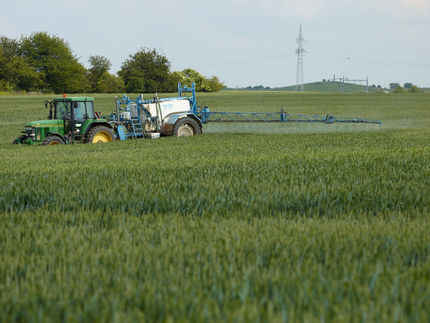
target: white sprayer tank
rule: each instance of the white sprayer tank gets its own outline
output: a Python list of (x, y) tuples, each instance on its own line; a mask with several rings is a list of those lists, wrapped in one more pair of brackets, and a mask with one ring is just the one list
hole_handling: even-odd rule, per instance
[[(174, 100), (163, 101), (159, 102), (160, 106), (161, 114), (161, 119), (165, 120), (170, 114), (177, 113), (186, 113), (190, 111), (190, 104), (189, 100), (185, 99), (178, 99)], [(157, 103), (144, 104), (144, 107), (150, 112), (151, 116), (157, 116), (158, 114)], [(141, 117), (140, 115), (141, 121), (145, 119), (144, 111), (141, 111)]]

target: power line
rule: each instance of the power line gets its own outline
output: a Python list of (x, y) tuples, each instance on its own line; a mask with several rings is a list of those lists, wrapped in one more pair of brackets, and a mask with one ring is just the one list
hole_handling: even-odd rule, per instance
[(365, 82), (366, 86), (366, 93), (370, 92), (369, 91), (368, 81), (368, 77), (365, 78), (367, 79), (350, 79), (345, 77), (337, 78), (333, 74), (333, 82), (339, 81), (339, 91), (340, 93), (344, 92), (344, 86), (345, 82)]
[(241, 58), (225, 60), (221, 60), (209, 62), (199, 63), (194, 64), (194, 66), (203, 67), (207, 66), (212, 67), (218, 65), (221, 67), (226, 67), (226, 68), (242, 64), (265, 62), (280, 60), (285, 60), (285, 57), (291, 57), (296, 55), (294, 54), (287, 54), (284, 53), (280, 54), (274, 54), (270, 55), (258, 56), (246, 58)]
[[(387, 66), (403, 67), (412, 68), (430, 68), (430, 63), (416, 63), (397, 61), (393, 61), (381, 59), (371, 58), (363, 58), (348, 56), (350, 60), (357, 63), (368, 64)], [(311, 59), (327, 60), (336, 61), (341, 61), (345, 62), (347, 58), (345, 57), (338, 56), (326, 54), (319, 54), (311, 52), (305, 56)]]
[[(317, 39), (312, 41), (309, 47), (314, 48), (314, 46), (317, 50), (321, 49), (325, 50), (329, 47), (331, 50), (335, 50), (337, 52), (348, 50), (348, 52), (355, 52), (368, 53), (369, 49), (364, 47), (349, 46), (344, 44), (340, 45), (331, 45), (333, 44), (328, 45), (326, 42), (322, 42)], [(409, 57), (414, 57), (414, 59), (419, 59), (423, 57), (429, 57), (430, 53), (422, 50), (415, 50), (411, 52), (409, 48), (396, 48), (394, 52), (398, 55), (403, 55), (403, 56), (407, 55)], [(388, 56), (393, 55), (393, 49), (372, 47), (372, 53), (377, 53), (381, 56)]]

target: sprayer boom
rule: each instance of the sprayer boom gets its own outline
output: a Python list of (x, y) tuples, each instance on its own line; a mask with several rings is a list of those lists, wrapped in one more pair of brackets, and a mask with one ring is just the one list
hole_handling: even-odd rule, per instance
[(278, 113), (250, 112), (210, 112), (207, 108), (202, 110), (200, 117), (203, 123), (210, 122), (276, 122), (319, 123), (332, 124), (336, 122), (343, 123), (358, 123), (381, 124), (383, 123), (378, 120), (372, 120), (360, 118), (348, 117), (343, 117), (327, 115), (290, 114), (282, 111)]

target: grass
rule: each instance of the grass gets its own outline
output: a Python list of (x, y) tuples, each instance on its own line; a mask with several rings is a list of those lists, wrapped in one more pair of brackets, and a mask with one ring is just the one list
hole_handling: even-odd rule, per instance
[[(133, 140), (102, 145), (82, 145), (47, 147), (14, 146), (9, 143), (18, 135), (24, 122), (45, 118), (42, 96), (5, 96), (0, 98), (0, 277), (0, 321), (318, 321), (403, 321), (420, 322), (429, 320), (430, 296), (430, 225), (428, 219), (430, 207), (430, 96), (426, 94), (297, 94), (281, 92), (234, 92), (199, 95), (199, 101), (214, 110), (233, 111), (278, 111), (283, 104), (288, 112), (353, 116), (380, 119), (383, 126), (333, 125), (238, 125), (207, 125), (203, 136), (188, 138), (163, 138), (156, 140)], [(112, 110), (114, 95), (95, 95), (96, 108), (106, 114)]]

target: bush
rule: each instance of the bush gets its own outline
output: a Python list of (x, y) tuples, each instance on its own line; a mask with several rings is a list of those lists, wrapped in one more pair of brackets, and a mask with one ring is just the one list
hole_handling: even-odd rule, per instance
[(207, 78), (198, 72), (192, 69), (188, 68), (181, 72), (175, 71), (169, 75), (169, 91), (175, 91), (178, 81), (189, 86), (194, 82), (196, 91), (201, 92), (217, 92), (224, 88), (224, 84), (220, 82), (219, 78), (215, 76), (210, 77), (212, 78)]
[(405, 92), (403, 87), (399, 86), (395, 88), (392, 92), (393, 93), (403, 93)]
[(0, 91), (3, 92), (13, 92), (15, 89), (14, 85), (8, 81), (4, 79), (1, 79), (0, 82)]
[(409, 88), (408, 92), (409, 90), (409, 93), (420, 93), (423, 91), (415, 85), (413, 85)]
[(96, 87), (96, 91), (94, 92), (101, 93), (119, 93), (124, 91), (124, 83), (122, 79), (111, 74), (107, 73), (105, 73), (98, 81)]

